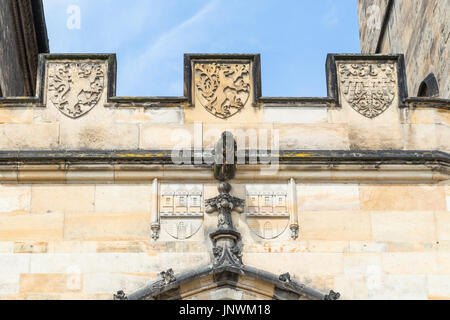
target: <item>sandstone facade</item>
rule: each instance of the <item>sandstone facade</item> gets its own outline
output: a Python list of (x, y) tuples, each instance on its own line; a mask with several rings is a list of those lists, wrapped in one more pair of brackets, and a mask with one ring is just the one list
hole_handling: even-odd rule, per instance
[[(231, 181), (232, 195), (247, 202), (243, 213), (232, 212), (233, 224), (242, 236), (244, 264), (278, 275), (289, 272), (292, 278), (319, 292), (338, 291), (343, 299), (450, 299), (450, 188), (449, 184), (450, 104), (449, 100), (407, 98), (403, 56), (330, 55), (327, 63), (329, 96), (325, 98), (261, 98), (259, 55), (186, 55), (185, 97), (151, 98), (115, 98), (115, 57), (111, 55), (41, 55), (37, 97), (31, 98), (0, 98), (0, 299), (110, 299), (119, 289), (129, 294), (159, 279), (159, 272), (173, 268), (175, 275), (210, 264), (212, 259), (210, 233), (216, 229), (217, 213), (205, 213), (205, 200), (217, 196), (217, 186), (209, 159), (213, 147), (223, 131), (232, 132), (245, 156)], [(237, 281), (241, 290), (210, 289), (212, 281), (207, 278), (179, 287), (183, 298), (262, 298), (275, 295), (276, 287), (260, 279), (242, 277)], [(251, 158), (254, 150), (260, 150), (259, 157)], [(257, 293), (244, 290), (257, 287)]]
[(358, 0), (358, 6), (359, 24), (362, 53), (368, 54), (383, 53), (400, 53), (405, 54), (406, 71), (408, 82), (409, 95), (414, 96), (418, 94), (421, 83), (432, 73), (436, 79), (439, 91), (438, 97), (450, 99), (450, 62), (450, 47), (449, 40), (450, 28), (447, 20), (450, 15), (450, 6), (448, 1), (432, 0), (423, 1), (417, 0)]

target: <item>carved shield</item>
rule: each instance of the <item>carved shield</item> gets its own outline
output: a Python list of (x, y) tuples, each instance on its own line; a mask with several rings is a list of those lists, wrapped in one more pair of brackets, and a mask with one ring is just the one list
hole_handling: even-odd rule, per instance
[(49, 64), (48, 71), (48, 97), (58, 110), (68, 117), (73, 118), (78, 118), (86, 114), (97, 105), (103, 91), (105, 78), (104, 73), (104, 68), (102, 64), (88, 62), (84, 63), (66, 62), (68, 63), (57, 63)]
[(246, 218), (249, 229), (261, 238), (268, 240), (278, 238), (288, 227), (290, 219), (290, 214), (288, 211), (288, 197), (286, 185), (249, 185), (247, 188), (247, 198), (246, 202), (247, 206), (246, 211)]
[(343, 95), (352, 108), (362, 115), (371, 119), (377, 117), (389, 108), (394, 100), (396, 93), (396, 78), (394, 74), (395, 69), (393, 64), (386, 63), (372, 64), (368, 63), (352, 64), (342, 63), (338, 65), (338, 71), (340, 79), (340, 88)]
[(226, 119), (234, 115), (246, 106), (250, 96), (250, 65), (242, 63), (233, 64), (225, 63), (215, 63), (205, 64), (197, 63), (195, 66), (195, 87), (197, 99), (206, 110), (215, 116), (222, 119)]
[(189, 184), (183, 185), (168, 185), (161, 185), (160, 208), (161, 228), (174, 239), (181, 240), (189, 239), (199, 231), (203, 222), (203, 186), (201, 185), (193, 185)]

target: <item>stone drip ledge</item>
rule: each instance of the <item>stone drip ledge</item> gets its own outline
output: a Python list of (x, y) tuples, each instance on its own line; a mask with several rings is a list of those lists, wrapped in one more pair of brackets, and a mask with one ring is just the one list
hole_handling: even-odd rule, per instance
[(424, 98), (408, 98), (404, 61), (403, 55), (328, 54), (326, 62), (326, 69), (327, 97), (262, 97), (261, 80), (261, 71), (260, 54), (184, 54), (184, 95), (179, 97), (116, 97), (117, 63), (115, 54), (40, 54), (39, 59), (38, 72), (35, 97), (12, 97), (0, 98), (0, 108), (17, 107), (47, 107), (46, 81), (49, 62), (74, 62), (99, 61), (106, 64), (105, 79), (106, 100), (105, 107), (119, 108), (130, 107), (154, 108), (181, 107), (194, 107), (193, 88), (193, 61), (199, 61), (205, 63), (247, 61), (251, 64), (251, 99), (253, 107), (299, 107), (338, 108), (342, 107), (338, 77), (338, 71), (339, 63), (347, 64), (368, 62), (374, 65), (388, 63), (395, 65), (396, 72), (393, 76), (396, 82), (391, 89), (396, 91), (398, 96), (398, 107), (429, 107), (450, 110), (450, 99)]
[[(169, 151), (69, 151), (63, 152), (29, 151), (27, 152), (0, 152), (0, 183), (62, 183), (150, 183), (155, 179), (168, 182), (182, 181), (197, 182), (212, 182), (214, 179), (210, 164), (200, 161), (195, 164), (175, 165), (171, 160)], [(260, 182), (285, 181), (293, 178), (299, 181), (314, 182), (352, 182), (363, 183), (367, 182), (384, 183), (446, 183), (450, 176), (450, 156), (446, 153), (437, 151), (284, 151), (280, 153), (279, 164), (249, 164), (248, 157), (245, 165), (239, 165), (235, 181), (240, 182), (256, 181)], [(191, 158), (193, 164), (200, 159)]]

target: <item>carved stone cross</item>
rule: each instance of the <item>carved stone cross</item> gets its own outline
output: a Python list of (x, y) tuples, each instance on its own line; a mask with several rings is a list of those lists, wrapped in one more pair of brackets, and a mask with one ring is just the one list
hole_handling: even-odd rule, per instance
[(245, 200), (234, 197), (229, 194), (231, 190), (231, 185), (227, 182), (220, 182), (218, 189), (220, 194), (216, 197), (211, 199), (206, 200), (206, 213), (210, 214), (218, 210), (218, 230), (229, 229), (234, 229), (231, 217), (231, 213), (233, 210), (239, 213), (244, 213)]

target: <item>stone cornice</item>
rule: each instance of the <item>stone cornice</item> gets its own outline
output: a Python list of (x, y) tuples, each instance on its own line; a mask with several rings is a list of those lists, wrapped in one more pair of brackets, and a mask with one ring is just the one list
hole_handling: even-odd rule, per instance
[[(212, 164), (205, 160), (211, 157), (211, 152), (204, 152), (204, 159), (191, 157), (192, 164), (175, 165), (171, 158), (171, 151), (12, 151), (8, 152), (0, 152), (0, 183), (147, 183), (157, 178), (166, 181), (212, 181), (214, 177), (211, 171)], [(450, 157), (448, 153), (437, 151), (298, 151), (280, 151), (279, 164), (275, 166), (274, 162), (270, 165), (249, 163), (249, 152), (246, 156), (246, 164), (238, 164), (238, 172), (234, 181), (284, 181), (292, 178), (308, 182), (331, 182), (335, 181), (348, 182), (405, 183), (434, 183), (448, 181), (450, 176)]]

